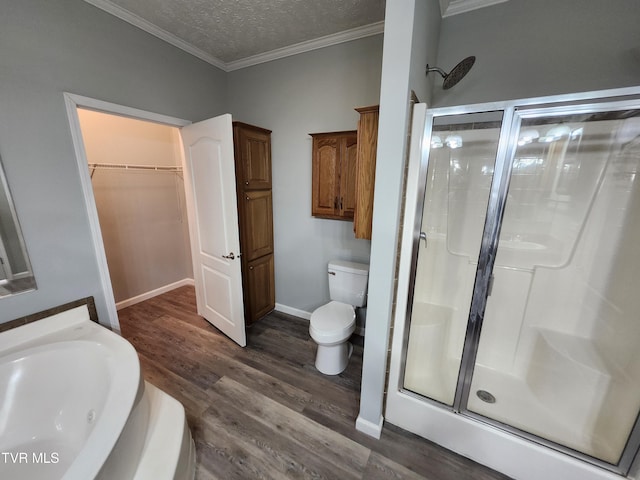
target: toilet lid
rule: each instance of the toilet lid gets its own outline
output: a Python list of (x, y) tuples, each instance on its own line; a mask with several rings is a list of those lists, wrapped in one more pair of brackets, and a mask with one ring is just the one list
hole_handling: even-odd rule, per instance
[(313, 331), (315, 335), (327, 338), (331, 337), (332, 339), (337, 337), (348, 338), (354, 330), (355, 324), (355, 312), (353, 306), (345, 303), (332, 301), (327, 304), (317, 309), (312, 313), (310, 321), (310, 327)]

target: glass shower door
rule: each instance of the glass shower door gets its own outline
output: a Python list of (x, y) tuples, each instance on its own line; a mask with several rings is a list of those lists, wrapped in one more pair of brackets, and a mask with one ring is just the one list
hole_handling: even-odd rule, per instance
[(423, 203), (420, 238), (413, 270), (414, 288), (409, 302), (411, 320), (408, 339), (403, 388), (449, 406), (453, 405), (475, 276), (495, 163), (503, 111), (437, 117), (433, 119), (430, 151), (423, 193), (418, 200)]
[(628, 442), (637, 444), (640, 439), (630, 437), (640, 409), (640, 289), (640, 119), (640, 105), (631, 108), (627, 105), (580, 107), (571, 115), (569, 109), (551, 108), (518, 112), (513, 128), (511, 175), (471, 382), (465, 394), (466, 414), (478, 415), (536, 437), (540, 441), (611, 465), (630, 464)]

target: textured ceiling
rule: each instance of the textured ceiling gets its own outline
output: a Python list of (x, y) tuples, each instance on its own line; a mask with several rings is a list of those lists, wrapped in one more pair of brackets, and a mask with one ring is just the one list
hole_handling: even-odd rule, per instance
[(208, 54), (226, 63), (329, 35), (382, 21), (384, 17), (385, 0), (108, 0), (101, 3), (111, 3), (139, 17)]
[[(84, 0), (226, 71), (230, 71), (287, 56), (383, 32), (385, 0)], [(445, 17), (504, 2), (509, 0), (439, 0), (442, 14)], [(405, 0), (390, 0), (401, 2)]]

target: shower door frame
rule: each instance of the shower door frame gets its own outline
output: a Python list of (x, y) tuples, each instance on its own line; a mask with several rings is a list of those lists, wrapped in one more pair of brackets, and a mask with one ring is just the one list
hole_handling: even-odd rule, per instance
[[(618, 464), (614, 465), (509, 425), (470, 411), (467, 408), (484, 316), (507, 197), (520, 123), (526, 118), (618, 110), (628, 107), (630, 101), (635, 102), (634, 108), (640, 108), (640, 87), (626, 88), (459, 106), (417, 110), (423, 116), (419, 122), (415, 116), (412, 137), (420, 139), (420, 150), (412, 146), (413, 155), (420, 155), (419, 167), (413, 166), (417, 179), (415, 185), (407, 185), (407, 208), (411, 197), (416, 199), (416, 204), (407, 209), (401, 246), (400, 266), (387, 399), (387, 418), (392, 424), (397, 417), (398, 425), (415, 432), (407, 422), (406, 415), (399, 411), (417, 402), (424, 402), (467, 421), (477, 422), (488, 427), (534, 443), (562, 453), (567, 458), (575, 459), (619, 475), (627, 475), (632, 468), (639, 469), (640, 465), (634, 465), (634, 459), (640, 447), (640, 416), (636, 419)], [(431, 133), (435, 117), (502, 111), (503, 115), (476, 273), (454, 401), (451, 406), (403, 388), (417, 264), (428, 171)], [(482, 459), (469, 452), (468, 448), (449, 448), (484, 463)], [(489, 461), (488, 465), (502, 471), (500, 467)], [(437, 438), (426, 437), (439, 443)], [(504, 472), (513, 475), (513, 470)]]

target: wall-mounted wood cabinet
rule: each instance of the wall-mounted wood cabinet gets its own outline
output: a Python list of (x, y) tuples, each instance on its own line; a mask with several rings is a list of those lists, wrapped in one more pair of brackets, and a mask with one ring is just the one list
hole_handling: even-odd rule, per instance
[(334, 219), (353, 220), (356, 202), (356, 171), (357, 149), (357, 131), (346, 131), (344, 132), (336, 132), (312, 134), (312, 216)]
[(248, 326), (268, 313), (275, 308), (275, 280), (274, 276), (272, 200), (271, 157), (270, 131), (262, 128), (238, 122), (233, 122), (235, 167), (240, 239), (245, 321)]
[(379, 114), (379, 105), (367, 107), (355, 108), (360, 114), (357, 133), (357, 157), (356, 180), (356, 201), (354, 219), (354, 233), (356, 238), (371, 239), (372, 235), (372, 226), (374, 193)]
[(376, 105), (354, 109), (360, 114), (357, 131), (350, 131), (310, 134), (313, 140), (312, 145), (312, 215), (323, 218), (347, 220), (353, 220), (355, 238), (371, 239), (378, 130), (379, 107)]

